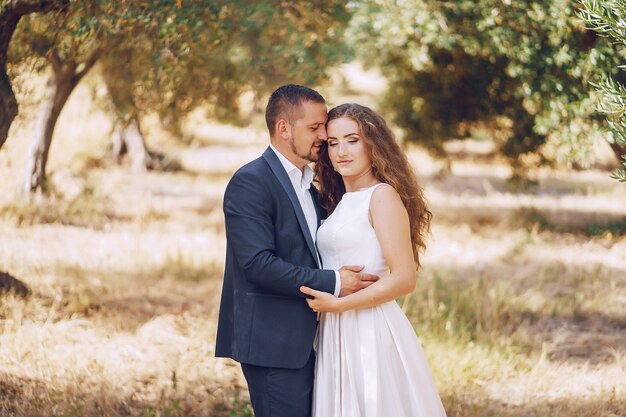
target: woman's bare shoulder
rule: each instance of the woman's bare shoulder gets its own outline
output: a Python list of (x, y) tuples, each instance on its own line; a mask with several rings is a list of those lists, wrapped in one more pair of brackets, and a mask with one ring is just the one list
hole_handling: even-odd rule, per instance
[(380, 211), (386, 212), (389, 211), (395, 211), (399, 209), (404, 210), (404, 205), (398, 193), (394, 187), (388, 184), (384, 183), (381, 185), (377, 186), (373, 192), (370, 204), (370, 211), (374, 213)]

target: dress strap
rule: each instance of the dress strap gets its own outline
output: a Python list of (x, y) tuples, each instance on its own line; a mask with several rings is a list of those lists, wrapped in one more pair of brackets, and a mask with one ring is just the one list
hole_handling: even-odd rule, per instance
[(366, 191), (367, 197), (368, 195), (367, 199), (370, 200), (373, 193), (378, 187), (387, 183), (382, 183), (382, 182), (372, 186), (368, 189)]
[(369, 214), (369, 209), (371, 201), (372, 196), (375, 190), (379, 187), (384, 184), (387, 184), (382, 182), (372, 186), (363, 193), (364, 195), (362, 199), (362, 203), (366, 208), (365, 212)]
[(373, 193), (374, 190), (380, 186), (384, 184), (387, 184), (383, 182), (376, 184), (371, 187), (370, 189), (370, 193)]

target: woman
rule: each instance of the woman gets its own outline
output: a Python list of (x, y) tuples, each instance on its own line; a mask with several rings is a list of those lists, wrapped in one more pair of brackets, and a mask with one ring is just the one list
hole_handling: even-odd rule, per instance
[(327, 126), (328, 139), (316, 167), (316, 172), (326, 208), (331, 215), (319, 229), (317, 236), (318, 248), (325, 268), (335, 269), (346, 264), (365, 265), (364, 271), (381, 276), (379, 281), (356, 293), (340, 298), (302, 286), (301, 292), (313, 297), (307, 300), (313, 310), (322, 313), (316, 344), (317, 356), (313, 406), (313, 417), (439, 417), (445, 414), (420, 344), (409, 321), (394, 300), (414, 291), (420, 251), (425, 248), (424, 235), (428, 230), (431, 217), (420, 188), (407, 160), (382, 117), (367, 107), (349, 103), (334, 108), (329, 112)]

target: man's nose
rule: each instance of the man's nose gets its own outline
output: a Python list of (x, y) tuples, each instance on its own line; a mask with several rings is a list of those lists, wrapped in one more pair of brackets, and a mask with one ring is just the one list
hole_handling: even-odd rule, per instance
[(318, 138), (322, 140), (327, 140), (327, 133), (325, 127), (321, 127), (318, 134)]

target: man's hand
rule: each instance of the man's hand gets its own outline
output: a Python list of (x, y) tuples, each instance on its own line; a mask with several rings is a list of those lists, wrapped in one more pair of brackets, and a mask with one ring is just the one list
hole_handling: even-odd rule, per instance
[(339, 298), (353, 293), (367, 287), (377, 281), (379, 277), (375, 275), (360, 272), (365, 267), (362, 265), (360, 266), (342, 266), (339, 270), (341, 281), (341, 288), (339, 294)]

